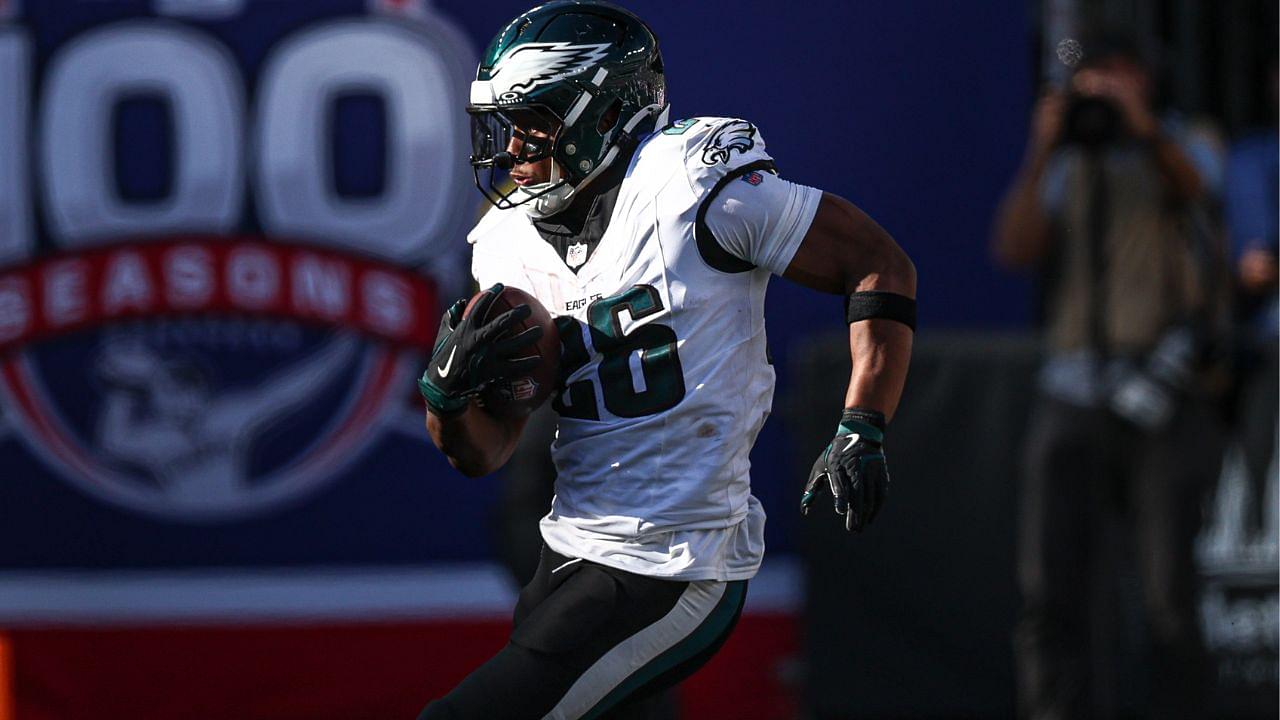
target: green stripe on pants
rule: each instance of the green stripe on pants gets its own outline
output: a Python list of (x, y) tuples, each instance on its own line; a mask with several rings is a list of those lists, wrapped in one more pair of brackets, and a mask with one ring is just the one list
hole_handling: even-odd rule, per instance
[(720, 601), (704, 621), (682, 641), (674, 645), (634, 673), (617, 686), (589, 711), (582, 716), (582, 720), (594, 720), (626, 697), (666, 671), (691, 658), (711, 644), (728, 629), (744, 598), (746, 581), (734, 581), (727, 584), (726, 590)]

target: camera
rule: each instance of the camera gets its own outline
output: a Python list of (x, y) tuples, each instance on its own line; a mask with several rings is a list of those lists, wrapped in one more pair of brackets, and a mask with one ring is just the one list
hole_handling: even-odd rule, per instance
[(1153, 432), (1167, 427), (1193, 382), (1197, 362), (1203, 351), (1196, 334), (1190, 327), (1178, 326), (1166, 332), (1141, 366), (1127, 368), (1114, 380), (1111, 398), (1111, 408), (1116, 414), (1142, 429)]
[(1120, 110), (1110, 99), (1098, 96), (1090, 96), (1072, 93), (1067, 98), (1064, 111), (1061, 136), (1059, 143), (1063, 145), (1080, 145), (1091, 148), (1099, 148), (1116, 142), (1123, 134), (1123, 122)]

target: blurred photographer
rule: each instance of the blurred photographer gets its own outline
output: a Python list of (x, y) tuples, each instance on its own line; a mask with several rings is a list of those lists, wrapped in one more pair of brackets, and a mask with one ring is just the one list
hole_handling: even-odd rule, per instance
[(1113, 517), (1121, 517), (1132, 531), (1152, 647), (1152, 718), (1200, 718), (1207, 668), (1196, 616), (1192, 543), (1199, 527), (1201, 501), (1220, 467), (1220, 430), (1206, 369), (1224, 308), (1221, 254), (1208, 218), (1221, 172), (1218, 151), (1211, 137), (1156, 117), (1151, 73), (1132, 44), (1112, 38), (1089, 47), (1065, 90), (1049, 89), (1036, 105), (1024, 162), (998, 213), (992, 252), (1004, 266), (1038, 271), (1043, 291), (1044, 361), (1039, 378), (1039, 396), (1027, 435), (1019, 523), (1018, 574), (1024, 605), (1016, 636), (1020, 705), (1025, 717), (1039, 719), (1093, 717), (1091, 581), (1114, 560), (1103, 531)]
[(1253, 497), (1260, 500), (1252, 506), (1247, 527), (1265, 529), (1270, 510), (1265, 500), (1277, 451), (1277, 398), (1280, 392), (1280, 226), (1280, 108), (1280, 69), (1273, 51), (1260, 93), (1262, 114), (1255, 119), (1261, 122), (1245, 131), (1233, 143), (1227, 161), (1224, 186), (1224, 212), (1230, 244), (1235, 281), (1235, 318), (1240, 342), (1236, 348), (1237, 374), (1233, 400), (1232, 432), (1238, 438)]

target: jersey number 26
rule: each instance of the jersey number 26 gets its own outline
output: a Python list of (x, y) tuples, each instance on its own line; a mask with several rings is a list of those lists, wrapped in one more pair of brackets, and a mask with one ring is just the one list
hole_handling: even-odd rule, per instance
[[(683, 373), (677, 350), (677, 336), (669, 326), (650, 323), (624, 334), (618, 317), (626, 309), (634, 322), (661, 311), (663, 304), (658, 291), (650, 285), (637, 285), (619, 294), (595, 300), (588, 308), (587, 315), (592, 347), (602, 355), (599, 364), (599, 381), (605, 409), (616, 416), (630, 418), (647, 416), (669, 409), (679, 403), (685, 393)], [(599, 420), (595, 382), (589, 378), (570, 383), (553, 402), (553, 407), (561, 416), (589, 420)], [(563, 376), (567, 377), (590, 361), (581, 322), (569, 317), (556, 318), (564, 348), (561, 364)], [(631, 361), (632, 353), (638, 353), (643, 389), (637, 389)]]

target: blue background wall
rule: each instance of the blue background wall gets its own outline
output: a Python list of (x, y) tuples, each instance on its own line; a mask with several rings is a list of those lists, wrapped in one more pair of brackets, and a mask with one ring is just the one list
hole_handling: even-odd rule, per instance
[[(1027, 284), (993, 269), (986, 256), (990, 215), (1020, 156), (1032, 88), (1030, 35), (1026, 0), (997, 0), (979, 5), (942, 2), (789, 3), (761, 0), (637, 1), (626, 4), (650, 22), (663, 44), (674, 116), (723, 115), (744, 117), (758, 124), (785, 176), (850, 198), (883, 224), (911, 254), (919, 270), (921, 333), (947, 328), (1012, 327), (1026, 324), (1030, 307)], [(366, 448), (356, 468), (291, 506), (221, 524), (189, 524), (159, 520), (101, 502), (62, 482), (14, 436), (0, 438), (0, 466), (9, 482), (0, 484), (0, 523), (11, 536), (0, 556), (0, 567), (102, 567), (402, 563), (491, 558), (488, 532), (496, 493), (495, 481), (461, 482), (412, 423), (412, 434), (383, 437)], [(250, 3), (235, 20), (186, 23), (215, 38), (232, 51), (249, 90), (257, 83), (260, 66), (279, 40), (308, 21), (366, 12), (367, 3), (356, 0), (296, 0)], [(83, 32), (113, 21), (151, 15), (151, 2), (127, 0), (111, 3), (29, 2), (16, 22), (32, 36), (37, 94), (48, 60)], [(778, 403), (788, 402), (792, 350), (808, 336), (842, 329), (841, 301), (777, 280), (767, 310), (771, 343), (779, 372)], [(753, 485), (770, 514), (768, 541), (773, 552), (792, 548), (800, 479), (791, 470), (791, 454), (816, 452), (819, 448), (793, 448), (779, 416), (767, 424), (754, 453)], [(461, 26), (477, 52), (505, 22), (528, 6), (517, 0), (442, 0), (433, 6)], [(75, 336), (34, 349), (52, 380), (88, 356), (96, 338)], [(94, 404), (71, 402), (63, 412), (87, 425)], [(165, 162), (140, 162), (129, 167), (164, 169)], [(146, 134), (143, 125), (123, 133)]]

